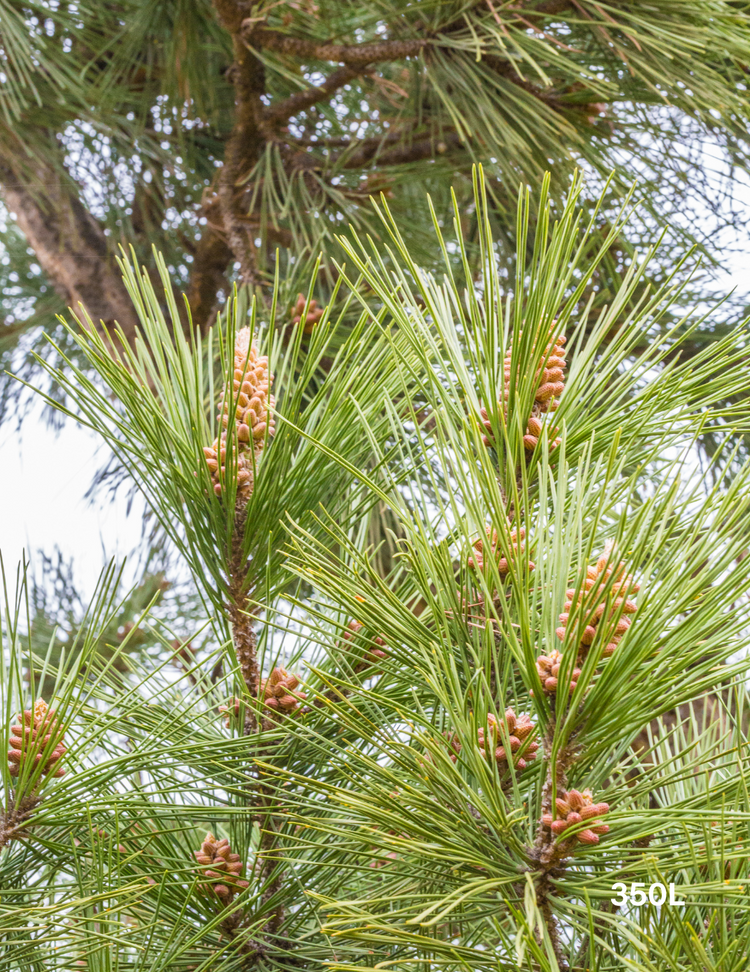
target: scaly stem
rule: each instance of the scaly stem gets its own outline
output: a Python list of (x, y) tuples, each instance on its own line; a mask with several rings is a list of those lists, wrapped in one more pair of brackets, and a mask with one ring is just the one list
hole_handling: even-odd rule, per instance
[(28, 835), (23, 829), (23, 825), (40, 802), (40, 797), (35, 795), (32, 790), (16, 804), (12, 794), (9, 808), (0, 810), (0, 850), (11, 843), (15, 839), (20, 839)]
[[(554, 896), (554, 888), (551, 882), (552, 877), (560, 875), (563, 870), (562, 862), (569, 850), (569, 842), (560, 841), (552, 834), (548, 834), (540, 821), (534, 845), (528, 852), (540, 876), (536, 884), (537, 905), (545, 922), (552, 947), (561, 972), (567, 972), (569, 966), (563, 955), (558, 926), (550, 901)], [(569, 742), (559, 750), (555, 758), (548, 762), (547, 774), (542, 793), (542, 815), (553, 813), (553, 793), (567, 789), (566, 773), (573, 760), (575, 751)], [(551, 753), (558, 721), (553, 715), (547, 727), (543, 744), (545, 753)]]
[(234, 650), (247, 691), (252, 703), (248, 706), (244, 730), (246, 735), (257, 731), (258, 723), (254, 705), (259, 696), (260, 676), (257, 654), (257, 635), (255, 631), (254, 609), (250, 606), (247, 587), (248, 562), (243, 552), (244, 535), (247, 516), (245, 503), (236, 510), (235, 527), (231, 543), (231, 554), (228, 566), (228, 613), (232, 634)]

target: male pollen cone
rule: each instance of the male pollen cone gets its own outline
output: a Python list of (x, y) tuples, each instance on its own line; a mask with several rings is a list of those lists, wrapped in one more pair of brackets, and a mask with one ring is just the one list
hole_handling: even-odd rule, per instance
[[(9, 774), (18, 777), (22, 767), (29, 763), (36, 767), (42, 764), (42, 774), (62, 777), (66, 771), (56, 766), (66, 751), (63, 739), (63, 733), (55, 716), (55, 710), (50, 710), (44, 700), (38, 699), (31, 710), (25, 710), (17, 723), (11, 726), (8, 752)], [(49, 743), (54, 743), (53, 749), (48, 750)]]
[[(318, 307), (316, 299), (312, 299), (309, 304), (304, 324), (304, 334), (310, 334), (321, 319), (324, 313), (324, 308)], [(301, 323), (307, 301), (306, 297), (300, 292), (293, 309), (292, 325), (296, 325)]]
[(575, 636), (578, 643), (578, 661), (583, 662), (599, 628), (605, 631), (608, 640), (602, 652), (603, 657), (611, 656), (624, 634), (632, 624), (629, 615), (636, 613), (637, 605), (630, 595), (635, 595), (640, 589), (631, 576), (625, 575), (625, 564), (611, 562), (613, 545), (610, 541), (595, 565), (588, 567), (582, 590), (570, 589), (566, 591), (567, 600), (559, 617), (561, 625), (556, 631), (558, 637), (563, 641), (573, 614)]
[[(486, 527), (486, 539), (480, 538), (473, 543), (473, 556), (468, 558), (468, 567), (484, 572), (487, 560), (491, 559), (496, 563), (498, 572), (503, 580), (509, 572), (512, 566), (516, 564), (519, 556), (523, 556), (525, 548), (524, 541), (526, 530), (522, 527), (511, 530), (509, 535), (510, 561), (503, 555), (497, 531), (491, 527)], [(532, 571), (536, 568), (532, 561), (528, 561), (528, 569)]]
[[(388, 657), (388, 653), (384, 650), (387, 646), (383, 638), (379, 636), (373, 637), (374, 647), (366, 649), (362, 658), (356, 665), (357, 672), (367, 669)], [(352, 620), (347, 624), (347, 628), (343, 634), (343, 641), (348, 642), (352, 641), (361, 632), (364, 627), (363, 623), (356, 620)]]
[[(238, 495), (246, 502), (253, 490), (253, 464), (258, 461), (265, 445), (266, 435), (272, 437), (275, 432), (273, 410), (275, 401), (269, 390), (274, 376), (268, 373), (268, 356), (259, 356), (257, 346), (250, 343), (250, 329), (242, 328), (236, 335), (232, 384), (231, 403), (222, 396), (218, 418), (222, 431), (211, 447), (204, 447), (204, 453), (216, 495), (222, 495), (222, 481), (226, 476), (227, 440), (230, 423), (235, 434), (232, 444), (235, 453)], [(230, 417), (230, 405), (234, 405), (234, 415)]]
[[(545, 694), (550, 695), (556, 694), (558, 689), (558, 678), (562, 662), (562, 654), (554, 648), (549, 655), (542, 655), (536, 661), (536, 666)], [(581, 669), (576, 667), (572, 670), (568, 693), (572, 694), (575, 690), (578, 680), (581, 675)]]
[(543, 825), (551, 830), (559, 838), (569, 830), (585, 821), (590, 823), (587, 828), (579, 830), (575, 835), (569, 834), (567, 839), (573, 838), (583, 845), (595, 845), (599, 843), (599, 836), (609, 832), (609, 826), (598, 822), (610, 809), (607, 803), (594, 803), (590, 789), (580, 791), (572, 789), (567, 792), (563, 790), (559, 791), (555, 804), (555, 814), (544, 814), (541, 819)]
[(193, 853), (203, 872), (207, 877), (215, 880), (211, 887), (212, 890), (224, 904), (228, 903), (236, 892), (249, 886), (249, 882), (239, 877), (244, 865), (240, 858), (239, 854), (232, 852), (228, 839), (224, 838), (218, 840), (212, 833), (208, 832), (199, 850)]
[[(531, 413), (527, 420), (527, 425), (523, 440), (525, 450), (530, 453), (537, 447), (545, 426), (541, 419), (546, 413), (555, 411), (558, 407), (560, 397), (564, 389), (565, 349), (566, 337), (562, 334), (549, 340), (539, 358), (534, 374), (536, 387)], [(513, 383), (512, 364), (512, 345), (510, 345), (504, 358), (503, 413), (507, 422), (511, 383), (518, 387), (523, 377), (519, 367)], [(486, 446), (491, 447), (495, 445), (492, 435), (492, 425), (486, 408), (482, 407), (480, 411), (481, 420), (487, 434), (482, 437)], [(556, 448), (561, 442), (560, 438), (550, 439), (549, 446), (550, 450)], [(550, 431), (553, 436), (556, 429), (550, 427)], [(555, 328), (556, 320), (551, 327)]]
[(306, 700), (306, 694), (296, 691), (299, 684), (299, 679), (282, 668), (275, 667), (266, 679), (261, 679), (260, 688), (260, 693), (266, 707), (281, 714), (290, 714), (294, 712), (301, 701)]
[[(499, 720), (491, 713), (487, 715), (487, 730), (478, 728), (478, 742), (481, 756), (486, 759), (494, 759), (501, 773), (506, 771), (511, 760), (518, 770), (524, 770), (529, 762), (535, 759), (539, 744), (533, 740), (525, 741), (537, 730), (527, 713), (517, 717), (512, 707), (505, 711), (503, 719)], [(510, 760), (505, 745), (505, 735), (501, 726), (507, 731), (510, 752)], [(522, 756), (518, 753), (527, 743)]]
[[(486, 730), (480, 727), (477, 731), (477, 741), (480, 754), (484, 759), (495, 760), (501, 776), (506, 772), (511, 761), (518, 770), (524, 770), (530, 761), (535, 759), (539, 744), (529, 738), (537, 729), (527, 714), (517, 716), (512, 708), (508, 708), (499, 721), (492, 713), (488, 713)], [(456, 734), (444, 732), (443, 735), (449, 750), (449, 756), (452, 762), (456, 763), (462, 748)], [(511, 755), (510, 761), (505, 745), (505, 738), (502, 726), (507, 732)], [(434, 762), (429, 752), (425, 758), (427, 762)]]

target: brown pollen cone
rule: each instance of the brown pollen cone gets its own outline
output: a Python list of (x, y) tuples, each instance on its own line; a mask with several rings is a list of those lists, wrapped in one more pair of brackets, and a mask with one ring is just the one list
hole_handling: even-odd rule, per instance
[[(22, 767), (29, 763), (35, 767), (42, 764), (42, 774), (62, 777), (66, 771), (56, 766), (66, 751), (63, 739), (63, 733), (55, 717), (55, 710), (50, 710), (44, 700), (40, 699), (34, 704), (33, 710), (25, 710), (17, 723), (11, 726), (8, 752), (9, 774), (18, 777)], [(52, 741), (55, 745), (49, 752), (44, 752)]]
[(265, 706), (275, 712), (282, 714), (290, 714), (294, 712), (301, 701), (305, 700), (307, 694), (295, 691), (299, 684), (299, 679), (282, 668), (276, 666), (267, 679), (261, 679), (260, 692)]
[(236, 333), (231, 401), (235, 413), (230, 417), (230, 403), (223, 395), (220, 403), (219, 420), (222, 431), (211, 447), (204, 447), (204, 453), (216, 494), (222, 494), (222, 480), (226, 477), (227, 436), (231, 425), (235, 437), (231, 444), (235, 452), (237, 475), (238, 497), (246, 502), (253, 490), (253, 466), (258, 460), (265, 446), (266, 434), (270, 437), (274, 434), (274, 418), (272, 410), (275, 402), (269, 391), (274, 377), (268, 373), (268, 356), (259, 356), (256, 344), (250, 344), (250, 329), (245, 327)]
[(228, 903), (237, 892), (249, 886), (249, 881), (239, 878), (244, 866), (238, 854), (232, 852), (228, 839), (224, 838), (217, 840), (211, 832), (207, 833), (200, 850), (193, 853), (204, 874), (217, 882), (211, 885), (211, 889), (224, 904)]
[[(565, 350), (566, 336), (560, 335), (547, 343), (540, 357), (534, 374), (536, 385), (534, 400), (523, 439), (525, 451), (531, 453), (538, 444), (544, 428), (542, 418), (546, 413), (555, 411), (559, 404), (559, 399), (564, 389)], [(507, 419), (512, 377), (512, 346), (509, 347), (504, 358), (503, 413)], [(483, 407), (480, 411), (481, 421), (487, 433), (482, 438), (486, 446), (493, 448), (492, 427), (487, 410)], [(551, 451), (560, 444), (560, 438), (550, 439), (549, 447)], [(520, 382), (520, 371), (516, 376), (516, 385)], [(555, 429), (549, 429), (554, 435)]]
[[(541, 655), (536, 662), (536, 666), (545, 694), (552, 695), (557, 694), (558, 684), (558, 678), (562, 661), (562, 654), (554, 648), (549, 655)], [(577, 667), (572, 670), (568, 693), (573, 694), (582, 671)]]
[[(321, 319), (324, 313), (324, 308), (318, 307), (316, 299), (311, 299), (304, 322), (304, 334), (310, 334)], [(293, 308), (292, 324), (296, 325), (301, 323), (307, 301), (306, 297), (300, 293)]]
[[(487, 716), (487, 729), (478, 728), (478, 741), (480, 752), (483, 758), (494, 759), (501, 774), (507, 770), (511, 761), (518, 770), (524, 770), (530, 761), (535, 759), (539, 744), (529, 737), (534, 733), (536, 728), (527, 714), (517, 716), (511, 707), (505, 711), (504, 717), (499, 720), (491, 713)], [(510, 755), (505, 744), (505, 734), (503, 729), (507, 731)], [(523, 748), (523, 755), (519, 754)]]
[[(560, 841), (576, 841), (585, 845), (595, 845), (599, 843), (599, 836), (609, 832), (609, 825), (598, 822), (609, 812), (609, 805), (603, 802), (594, 804), (591, 791), (587, 789), (582, 791), (571, 789), (558, 791), (554, 814), (544, 814), (541, 819), (543, 825), (549, 828)], [(580, 829), (576, 834), (563, 838), (565, 832), (585, 821), (589, 825), (584, 829)]]
[[(631, 625), (631, 615), (637, 611), (637, 604), (630, 598), (640, 590), (631, 577), (625, 574), (625, 564), (612, 562), (610, 556), (613, 546), (609, 543), (595, 565), (588, 567), (582, 590), (570, 589), (566, 591), (567, 600), (559, 617), (561, 625), (555, 633), (563, 641), (574, 613), (575, 635), (578, 645), (578, 661), (583, 662), (600, 627), (607, 632), (608, 641), (602, 652), (603, 657), (609, 657), (615, 650), (622, 637)], [(607, 584), (612, 584), (608, 591)]]
[[(372, 640), (374, 643), (374, 647), (368, 648), (365, 652), (361, 661), (357, 663), (355, 670), (358, 672), (367, 669), (388, 657), (388, 652), (384, 650), (387, 646), (383, 638), (379, 636), (375, 636)], [(361, 631), (365, 626), (357, 620), (353, 620), (348, 623), (347, 628), (343, 634), (343, 641), (348, 642), (352, 641)]]
[[(523, 557), (525, 549), (524, 539), (525, 531), (523, 527), (511, 530), (509, 535), (510, 561), (503, 555), (499, 540), (497, 530), (487, 526), (485, 539), (480, 538), (473, 543), (474, 554), (468, 560), (468, 566), (479, 571), (483, 571), (487, 560), (491, 559), (496, 563), (498, 572), (503, 580), (519, 557)], [(535, 568), (533, 561), (528, 561), (528, 568), (531, 572)]]

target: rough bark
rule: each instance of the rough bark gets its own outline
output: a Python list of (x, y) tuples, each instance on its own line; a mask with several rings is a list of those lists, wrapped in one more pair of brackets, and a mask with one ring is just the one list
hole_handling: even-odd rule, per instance
[(232, 36), (234, 60), (230, 73), (235, 89), (235, 116), (233, 130), (227, 143), (224, 160), (219, 176), (217, 193), (227, 244), (240, 266), (240, 282), (256, 285), (261, 282), (256, 262), (253, 242), (242, 220), (247, 214), (247, 206), (242, 204), (246, 191), (245, 186), (239, 184), (249, 173), (259, 158), (266, 141), (266, 125), (261, 97), (265, 92), (265, 75), (262, 63), (246, 45), (240, 34), (242, 21), (247, 12), (247, 4), (230, 0), (215, 0), (215, 6), (220, 20)]
[(99, 223), (85, 207), (76, 194), (65, 185), (58, 172), (36, 163), (37, 179), (33, 185), (21, 181), (7, 165), (0, 165), (0, 177), (5, 201), (54, 288), (71, 309), (80, 316), (79, 303), (83, 305), (94, 323), (102, 322), (109, 331), (117, 321), (128, 340), (133, 340), (138, 329), (138, 319), (115, 263), (108, 253), (107, 239)]
[(297, 37), (274, 30), (261, 23), (249, 19), (242, 29), (243, 39), (249, 44), (259, 46), (277, 53), (334, 62), (342, 62), (348, 65), (363, 65), (379, 61), (399, 60), (407, 57), (416, 56), (431, 43), (430, 39), (424, 38), (400, 40), (387, 40), (351, 45), (320, 43), (316, 41)]
[(222, 227), (221, 215), (219, 211), (218, 199), (214, 198), (210, 203), (204, 204), (203, 213), (207, 220), (195, 250), (189, 285), (186, 294), (190, 308), (193, 326), (203, 333), (214, 322), (218, 305), (218, 295), (221, 290), (228, 292), (229, 284), (225, 273), (233, 256)]

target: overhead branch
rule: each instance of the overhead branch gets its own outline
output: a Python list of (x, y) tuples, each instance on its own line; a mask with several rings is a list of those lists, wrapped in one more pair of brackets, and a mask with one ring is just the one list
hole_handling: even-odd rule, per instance
[(246, 207), (242, 205), (246, 188), (237, 186), (242, 177), (248, 173), (259, 158), (265, 142), (265, 128), (264, 107), (260, 97), (265, 93), (265, 75), (262, 63), (241, 39), (241, 26), (250, 6), (241, 0), (214, 0), (214, 5), (220, 20), (232, 37), (234, 61), (229, 74), (235, 89), (235, 118), (231, 135), (227, 143), (223, 165), (219, 174), (217, 194), (227, 243), (240, 267), (240, 279), (242, 283), (258, 284), (260, 279), (251, 244), (239, 217), (244, 214)]
[(139, 321), (118, 269), (108, 254), (107, 238), (100, 224), (79, 199), (78, 194), (66, 185), (58, 170), (36, 159), (33, 170), (33, 184), (29, 180), (29, 174), (19, 175), (5, 162), (0, 163), (0, 179), (5, 202), (55, 290), (66, 304), (79, 314), (81, 303), (95, 324), (102, 322), (109, 331), (117, 321), (127, 340), (133, 341), (139, 327)]
[(233, 256), (221, 225), (221, 219), (217, 198), (212, 203), (202, 209), (207, 221), (202, 231), (202, 235), (195, 248), (189, 283), (186, 294), (191, 312), (192, 325), (204, 333), (213, 322), (217, 305), (217, 297), (220, 291), (228, 291), (229, 284), (225, 275)]
[(284, 99), (266, 110), (266, 120), (271, 123), (277, 124), (290, 118), (299, 112), (306, 109), (319, 102), (328, 99), (337, 90), (362, 73), (364, 69), (364, 65), (360, 67), (348, 66), (337, 69), (320, 86), (311, 86)]
[(430, 39), (422, 38), (403, 40), (385, 40), (352, 45), (323, 43), (308, 39), (293, 36), (271, 28), (264, 24), (248, 19), (243, 23), (241, 33), (245, 42), (252, 46), (272, 51), (276, 53), (324, 61), (343, 63), (347, 65), (364, 65), (380, 61), (391, 61), (416, 56), (426, 47), (433, 43)]
[(438, 137), (432, 136), (423, 138), (397, 146), (382, 152), (378, 151), (382, 144), (382, 139), (373, 139), (363, 143), (341, 162), (342, 168), (349, 169), (361, 168), (373, 161), (380, 166), (395, 166), (437, 157), (446, 153), (449, 148), (459, 147), (462, 143), (459, 135), (454, 132), (447, 132)]

